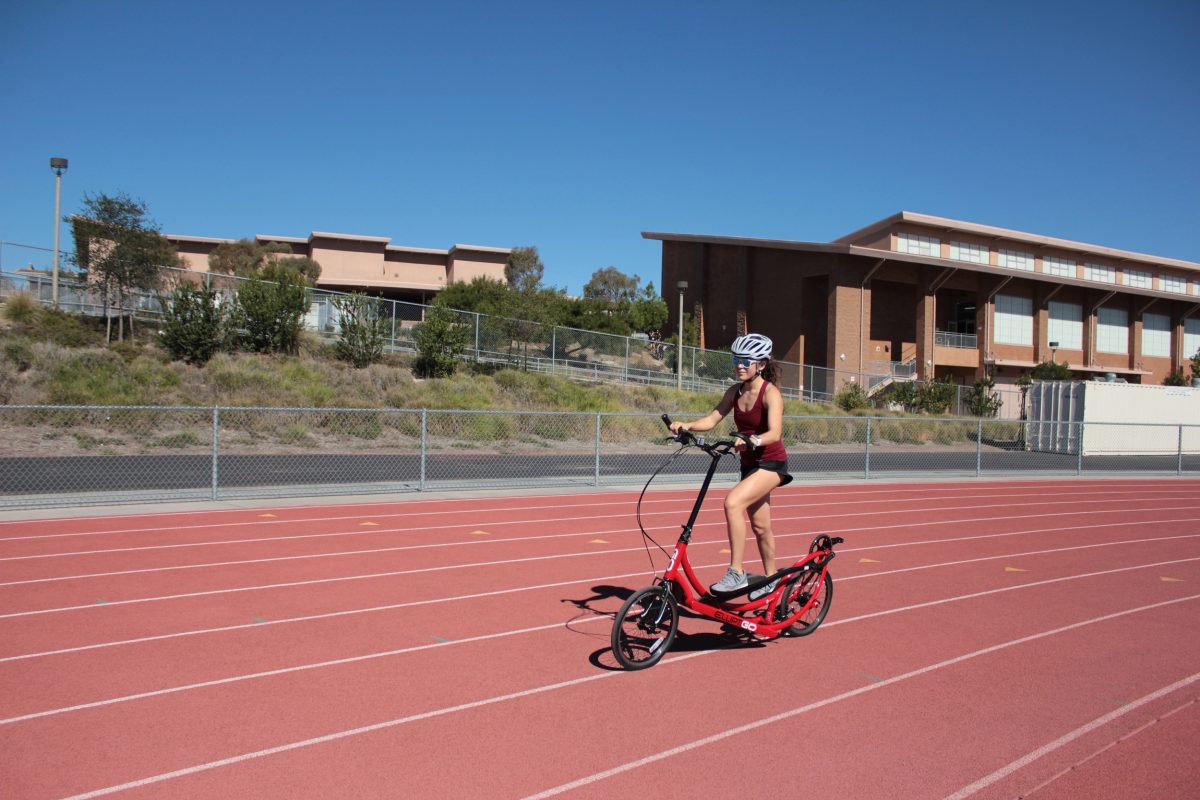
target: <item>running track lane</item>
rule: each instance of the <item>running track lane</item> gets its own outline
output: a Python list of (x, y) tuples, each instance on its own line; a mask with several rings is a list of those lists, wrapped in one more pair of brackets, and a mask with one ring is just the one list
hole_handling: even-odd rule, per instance
[[(493, 694), (502, 686), (508, 686), (513, 674), (519, 673), (524, 669), (527, 673), (529, 669), (522, 666), (523, 660), (539, 665), (536, 669), (537, 675), (520, 676), (531, 679), (524, 688), (518, 688), (513, 691), (535, 691), (537, 686), (544, 685), (547, 677), (542, 675), (541, 671), (548, 673), (549, 677), (563, 674), (566, 681), (580, 681), (578, 654), (565, 656), (560, 654), (564, 649), (570, 652), (573, 643), (569, 642), (564, 645), (560, 638), (551, 634), (545, 635), (550, 643), (549, 648), (540, 634), (530, 634), (530, 643), (517, 644), (514, 649), (513, 642), (522, 637), (511, 637), (506, 640), (499, 639), (495, 642), (506, 642), (505, 646), (506, 650), (524, 650), (514, 659), (510, 653), (485, 648), (483, 655), (462, 655), (452, 658), (423, 660), (422, 665), (413, 669), (410, 673), (418, 685), (422, 680), (431, 685), (448, 683), (453, 685), (439, 689), (445, 694), (439, 701), (444, 704), (440, 707), (416, 713), (435, 713), (435, 717), (395, 726), (371, 733), (364, 733), (358, 736), (349, 736), (329, 742), (314, 744), (309, 747), (298, 748), (268, 757), (249, 759), (236, 766), (228, 766), (215, 769), (203, 770), (189, 777), (176, 779), (169, 782), (153, 783), (146, 786), (141, 792), (148, 792), (147, 796), (159, 796), (168, 791), (173, 795), (178, 791), (183, 791), (182, 787), (198, 782), (194, 785), (204, 785), (205, 781), (215, 780), (220, 781), (227, 780), (229, 775), (240, 774), (243, 768), (252, 771), (266, 769), (269, 774), (272, 769), (270, 763), (289, 763), (294, 759), (299, 759), (301, 765), (309, 765), (314, 752), (328, 748), (336, 750), (343, 747), (351, 747), (350, 753), (360, 753), (360, 746), (354, 742), (373, 740), (382, 735), (386, 741), (385, 734), (409, 727), (419, 727), (434, 730), (443, 723), (449, 725), (461, 735), (463, 719), (468, 717), (474, 718), (476, 714), (483, 714), (486, 720), (486, 713), (498, 713), (501, 719), (510, 719), (508, 723), (498, 727), (519, 741), (532, 736), (535, 743), (548, 753), (556, 752), (553, 746), (549, 746), (557, 743), (562, 737), (562, 726), (554, 726), (554, 732), (557, 737), (554, 742), (548, 743), (538, 738), (538, 731), (545, 727), (538, 724), (536, 715), (531, 719), (527, 718), (527, 712), (523, 710), (519, 712), (521, 719), (526, 720), (525, 724), (518, 725), (519, 732), (513, 732), (511, 723), (512, 707), (520, 706), (524, 709), (531, 708), (540, 708), (549, 700), (551, 707), (567, 702), (566, 708), (554, 713), (553, 708), (548, 713), (554, 718), (566, 718), (568, 723), (575, 726), (568, 729), (573, 731), (579, 729), (581, 724), (569, 723), (578, 716), (579, 703), (572, 701), (561, 701), (554, 699), (554, 695), (572, 694), (591, 690), (600, 687), (604, 689), (604, 693), (600, 695), (599, 701), (602, 705), (606, 698), (611, 699), (609, 685), (618, 682), (610, 679), (599, 679), (591, 678), (589, 672), (583, 671), (582, 684), (573, 683), (553, 691), (547, 691), (498, 703), (490, 703), (477, 709), (465, 709), (451, 713), (441, 713), (446, 708), (452, 708), (454, 700), (458, 699), (457, 692), (464, 692), (470, 696), (473, 690), (477, 698), (462, 700), (466, 703), (477, 703), (482, 701), (478, 698), (490, 690), (494, 693), (489, 697), (500, 696)], [(936, 615), (956, 605), (970, 606), (977, 602), (999, 602), (1000, 595), (992, 596), (987, 600), (971, 601), (961, 601), (956, 604), (947, 604), (900, 613), (886, 617), (878, 617), (860, 622), (851, 623), (841, 626), (834, 624), (840, 614), (846, 614), (845, 619), (851, 619), (850, 612), (854, 610), (855, 598), (874, 596), (875, 611), (879, 611), (878, 604), (881, 598), (865, 590), (866, 586), (874, 582), (878, 585), (883, 586), (877, 582), (889, 580), (886, 576), (871, 577), (858, 570), (877, 569), (869, 565), (856, 565), (848, 555), (844, 555), (839, 561), (835, 562), (837, 568), (835, 571), (839, 578), (844, 576), (848, 579), (857, 578), (859, 580), (849, 580), (838, 582), (839, 593), (834, 605), (834, 612), (827, 624), (827, 629), (808, 639), (797, 642), (779, 642), (763, 648), (744, 648), (732, 652), (708, 654), (699, 657), (693, 654), (703, 652), (694, 649), (690, 652), (686, 650), (678, 654), (683, 660), (676, 664), (662, 666), (641, 675), (623, 675), (613, 676), (622, 682), (637, 681), (649, 682), (648, 677), (654, 678), (654, 682), (659, 681), (657, 676), (671, 670), (687, 671), (687, 686), (698, 680), (698, 685), (719, 685), (724, 682), (728, 682), (728, 664), (723, 660), (732, 658), (740, 661), (751, 656), (743, 673), (752, 676), (758, 672), (760, 665), (774, 663), (777, 659), (784, 658), (783, 666), (788, 669), (793, 669), (798, 665), (792, 664), (797, 658), (798, 647), (807, 649), (813, 644), (823, 642), (827, 637), (831, 642), (835, 638), (834, 634), (842, 629), (849, 630), (857, 626), (883, 626), (882, 636), (886, 639), (889, 635), (888, 630), (893, 628), (901, 617), (923, 618), (927, 615), (939, 620), (936, 626), (939, 632), (947, 628), (953, 629), (956, 624), (963, 624), (956, 611), (948, 619), (942, 620)], [(1004, 595), (1004, 603), (1000, 607), (1005, 611), (987, 614), (986, 624), (981, 627), (994, 626), (998, 629), (992, 632), (998, 636), (1002, 634), (1011, 635), (1011, 625), (1023, 630), (1022, 626), (1030, 621), (1025, 602), (1013, 602), (1014, 597), (1028, 593), (1051, 592), (1051, 586), (1047, 586), (1009, 592)], [(1100, 595), (1111, 593), (1107, 588), (1116, 583), (1111, 579), (1096, 578), (1098, 579), (1081, 579), (1072, 583), (1069, 589), (1064, 592), (1060, 599), (1052, 601), (1052, 606), (1056, 613), (1060, 610), (1064, 613), (1072, 609), (1071, 601), (1083, 593), (1085, 597), (1092, 598), (1092, 591)], [(902, 591), (908, 597), (915, 599), (923, 597), (930, 602), (936, 601), (936, 591), (939, 587), (938, 582), (920, 578), (921, 572), (914, 572), (905, 579), (907, 584)], [(468, 773), (472, 775), (485, 776), (489, 792), (469, 796), (496, 796), (496, 777), (505, 774), (505, 760), (487, 762), (493, 766), (487, 769), (476, 769), (477, 764), (482, 766), (487, 759), (480, 759), (469, 761)], [(1152, 591), (1177, 592), (1182, 588), (1180, 584), (1192, 583), (1193, 588), (1200, 577), (1194, 573), (1179, 572), (1186, 577), (1179, 579), (1180, 583), (1168, 583), (1158, 580), (1154, 570), (1150, 570), (1147, 575), (1150, 582)], [(685, 623), (685, 632), (690, 627), (695, 627), (695, 634), (691, 637), (693, 649), (696, 642), (709, 643), (720, 638), (713, 634), (714, 628), (710, 623), (690, 620)], [(242, 708), (262, 708), (266, 714), (269, 709), (276, 707), (270, 697), (271, 691), (260, 688), (257, 693), (250, 693), (250, 700), (243, 703)], [(1121, 550), (1129, 550), (1128, 546), (1115, 546), (1110, 548), (1097, 548), (1095, 552), (1107, 550), (1113, 553), (1112, 566), (1130, 565), (1130, 553)], [(581, 704), (589, 713), (584, 715), (583, 728), (595, 727), (606, 728), (602, 721), (608, 718), (604, 715), (591, 712), (593, 703)], [(360, 680), (364, 683), (354, 688), (361, 690), (369, 687), (381, 685), (388, 680), (388, 671), (384, 670), (380, 675), (360, 674)], [(494, 674), (475, 675), (473, 680), (469, 673), (463, 674), (462, 661), (468, 664), (481, 659), (494, 668), (481, 671)], [(1186, 543), (1177, 539), (1168, 544), (1147, 544), (1142, 553), (1147, 563), (1151, 562), (1150, 556), (1165, 553), (1159, 548), (1168, 547), (1178, 547)], [(693, 712), (687, 712), (683, 715), (687, 721), (686, 730), (691, 730), (694, 725), (707, 725), (711, 729), (713, 722), (708, 713), (697, 715)], [(603, 645), (597, 642), (606, 638), (606, 625), (601, 621), (599, 625), (593, 624), (593, 629), (601, 632), (601, 636), (590, 635), (588, 650), (603, 649)], [(318, 715), (318, 727), (324, 726), (327, 732), (339, 710), (335, 709)], [(584, 742), (592, 742), (588, 730), (583, 730), (578, 733), (572, 733), (572, 742), (578, 745)], [(948, 573), (958, 574), (958, 567), (945, 567), (925, 571), (931, 575), (937, 571), (939, 579)], [(414, 731), (406, 731), (404, 739), (405, 745), (404, 753), (416, 746), (410, 740), (413, 736), (424, 737)], [(556, 762), (570, 766), (571, 756), (576, 753), (577, 749), (568, 749), (568, 754), (558, 756)], [(595, 783), (599, 787), (607, 786), (609, 792), (620, 778), (615, 776)], [(656, 709), (661, 701), (658, 692), (652, 692), (653, 700), (638, 705)], [(911, 625), (919, 630), (923, 628), (923, 623), (907, 619), (898, 623), (907, 631)], [(640, 560), (644, 560), (644, 554), (634, 553), (630, 560), (630, 566), (636, 569)], [(925, 640), (918, 637), (914, 639), (907, 632), (903, 641), (907, 644), (922, 644)], [(1151, 533), (1157, 534), (1154, 538), (1165, 540), (1170, 537), (1164, 535), (1174, 531), (1145, 531), (1147, 537)], [(746, 701), (746, 694), (740, 690), (734, 700), (740, 701), (736, 711), (744, 710), (741, 701)], [(320, 781), (311, 776), (304, 783), (295, 785), (306, 787), (319, 785)], [(1131, 577), (1127, 578), (1123, 577), (1120, 581), (1121, 585), (1135, 584), (1140, 587), (1145, 581), (1137, 582)], [(725, 720), (720, 710), (725, 707), (722, 703), (716, 703), (713, 710), (720, 718), (718, 722)], [(379, 710), (374, 707), (352, 713), (356, 718), (364, 714), (370, 714)], [(612, 735), (602, 731), (596, 734), (598, 748), (600, 740), (607, 741)], [(133, 722), (125, 726), (132, 731), (140, 728), (136, 721), (138, 715), (134, 714), (131, 718)], [(298, 702), (304, 704), (304, 688), (311, 688), (311, 685), (303, 685), (298, 691)], [(854, 657), (857, 649), (842, 654), (842, 664)], [(944, 667), (923, 674), (922, 678), (946, 671), (953, 667)], [(902, 647), (887, 655), (891, 658), (898, 658), (906, 652)], [(230, 718), (237, 718), (237, 705), (235, 701), (228, 712)], [(150, 715), (156, 717), (170, 717), (175, 704), (167, 707), (165, 714)], [(442, 781), (448, 792), (455, 782), (447, 777)], [(681, 755), (663, 759), (663, 763), (678, 763)], [(374, 768), (368, 768), (364, 766), (365, 774), (379, 776), (378, 771)], [(531, 756), (527, 753), (520, 757), (522, 765), (528, 765)], [(1164, 613), (1159, 609), (1152, 609), (1136, 613), (1143, 614), (1155, 614)], [(1025, 579), (1022, 573), (1004, 573), (1010, 578)], [(911, 548), (905, 552), (911, 554), (923, 549), (929, 550), (929, 546)], [(1068, 583), (1053, 586), (1054, 592), (1063, 592)], [(134, 708), (148, 701), (131, 701), (126, 707)], [(899, 683), (872, 691), (878, 693), (890, 690)], [(1186, 718), (1186, 711), (1179, 711), (1174, 718), (1182, 720)], [(758, 700), (750, 700), (750, 707), (745, 711), (754, 711)], [(980, 555), (997, 555), (996, 550), (980, 551)], [(642, 773), (640, 778), (645, 779), (645, 771), (638, 769), (628, 771), (632, 773)], [(473, 739), (474, 750), (479, 750), (482, 742)], [(617, 720), (608, 723), (609, 726), (620, 727), (621, 722)], [(456, 758), (453, 763), (462, 770), (463, 762)], [(140, 762), (128, 766), (135, 768), (149, 766)], [(1063, 632), (1054, 636), (1074, 636), (1074, 632)], [(585, 721), (590, 717), (594, 717), (594, 725), (588, 726)], [(911, 498), (911, 487), (905, 487), (905, 496)], [(572, 632), (571, 637), (584, 638), (585, 634)], [(859, 647), (868, 651), (872, 649), (869, 642)], [(969, 567), (964, 565), (961, 569), (980, 569), (979, 564)], [(190, 699), (185, 703), (185, 707), (190, 707), (196, 700)], [(212, 706), (201, 701), (201, 707), (207, 710)], [(1165, 485), (1179, 488), (1180, 483), (1172, 482)], [(893, 545), (903, 544), (898, 538), (889, 543)], [(186, 755), (195, 755), (190, 748), (185, 747)], [(448, 647), (443, 649), (443, 655), (456, 648)], [(843, 678), (834, 670), (833, 679)], [(856, 697), (837, 702), (851, 703)], [(522, 576), (511, 576), (517, 584)], [(626, 707), (625, 715), (640, 717), (644, 714), (630, 715)], [(668, 688), (675, 685), (675, 679), (667, 683)], [(546, 780), (541, 779), (541, 790), (545, 788)], [(571, 597), (581, 597), (583, 593), (572, 593)], [(460, 676), (459, 680), (445, 680), (453, 676)], [(395, 701), (399, 704), (407, 701), (406, 697)], [(1174, 555), (1187, 555), (1182, 551), (1175, 551)], [(968, 623), (978, 622), (972, 617), (968, 617)], [(1081, 484), (1080, 488), (1086, 491), (1088, 484)], [(973, 660), (985, 660), (987, 656), (980, 656)], [(351, 691), (349, 696), (356, 696), (359, 691)], [(137, 736), (131, 736), (129, 741), (138, 741)], [(705, 747), (720, 747), (717, 742)], [(1115, 664), (1120, 663), (1121, 659), (1110, 659)], [(416, 774), (411, 768), (408, 772), (410, 777)], [(952, 493), (942, 490), (941, 497)], [(1177, 523), (1171, 523), (1173, 529), (1181, 526)], [(1046, 558), (1064, 558), (1064, 556), (1046, 556)], [(800, 664), (800, 668), (808, 668), (812, 665)], [(11, 726), (15, 729), (29, 723)], [(358, 756), (351, 758), (351, 762), (356, 763)], [(303, 772), (308, 767), (295, 767)], [(885, 550), (875, 554), (882, 555), (889, 552)], [(119, 752), (114, 760), (121, 761)], [(1025, 645), (1013, 645), (1014, 650)], [(542, 683), (538, 684), (534, 677), (540, 678)], [(728, 716), (734, 716), (733, 710), (729, 710)], [(771, 725), (785, 724), (781, 720)], [(1137, 712), (1129, 712), (1127, 716), (1131, 717)], [(937, 559), (930, 559), (928, 563), (933, 564)], [(580, 625), (577, 629), (584, 629), (587, 625)], [(1086, 503), (1086, 497), (1081, 497), (1081, 502)], [(379, 787), (372, 781), (367, 781), (373, 786)], [(719, 665), (715, 667), (707, 666), (711, 663)], [(459, 744), (456, 750), (461, 750), (463, 745)], [(929, 597), (922, 593), (933, 592)], [(1093, 719), (1102, 715), (1098, 714), (1088, 719)], [(285, 725), (285, 732), (292, 729)], [(972, 483), (970, 489), (978, 489)], [(511, 796), (516, 796), (519, 792), (514, 791)], [(432, 792), (426, 796), (433, 796), (437, 792)], [(629, 585), (636, 586), (639, 582), (634, 582)], [(1026, 558), (1026, 563), (1035, 557)], [(1093, 623), (1089, 628), (1102, 623)], [(707, 776), (704, 785), (709, 785)], [(1034, 567), (1034, 571), (1039, 571), (1040, 567)], [(581, 770), (575, 770), (575, 775), (579, 774)], [(253, 727), (253, 721), (246, 726)], [(622, 740), (628, 747), (628, 740)], [(335, 689), (334, 691), (346, 691), (343, 689)], [(115, 731), (122, 727), (119, 723)], [(805, 687), (809, 682), (806, 676)], [(1105, 713), (1112, 709), (1104, 708)], [(739, 738), (733, 735), (730, 740)], [(588, 791), (582, 788), (575, 791)], [(928, 530), (924, 538), (928, 539)], [(1096, 609), (1084, 609), (1090, 612)], [(853, 640), (855, 637), (843, 637)], [(578, 677), (569, 677), (573, 673)], [(219, 742), (222, 746), (228, 742)], [(502, 796), (509, 792), (500, 792)], [(974, 626), (969, 626), (974, 633)], [(63, 739), (64, 744), (70, 739)], [(1006, 553), (1000, 552), (1002, 558)], [(1099, 591), (1094, 587), (1101, 586)], [(942, 609), (935, 613), (934, 609)], [(86, 676), (82, 679), (86, 684)], [(504, 710), (496, 711), (504, 706)], [(26, 731), (33, 730), (29, 726)], [(1052, 597), (1059, 598), (1055, 593)], [(78, 712), (84, 714), (93, 712)], [(706, 748), (696, 748), (701, 751)], [(68, 761), (68, 767), (73, 762)], [(457, 780), (462, 781), (461, 775)], [(492, 571), (499, 571), (499, 567)], [(874, 635), (870, 639), (878, 638)], [(1195, 554), (1194, 547), (1191, 552)], [(1114, 625), (1116, 621), (1110, 620)], [(90, 777), (98, 777), (97, 774)], [(706, 700), (709, 695), (705, 694)]]

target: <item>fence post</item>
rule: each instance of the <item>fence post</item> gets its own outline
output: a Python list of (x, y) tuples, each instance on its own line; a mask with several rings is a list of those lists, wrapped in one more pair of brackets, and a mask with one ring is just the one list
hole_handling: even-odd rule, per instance
[(1078, 423), (1077, 446), (1077, 476), (1082, 475), (1084, 444), (1084, 424), (1082, 420)]
[(475, 343), (476, 361), (480, 361), (480, 314), (475, 311)]
[(595, 440), (594, 463), (594, 485), (598, 487), (600, 484), (600, 455), (601, 435), (602, 421), (600, 412), (597, 412), (595, 419)]
[(551, 374), (556, 374), (556, 338), (557, 326), (552, 326), (551, 358)]
[(982, 432), (982, 418), (977, 420), (977, 440), (976, 477), (981, 477)]
[(870, 454), (872, 418), (868, 416), (866, 420), (865, 447), (864, 454), (864, 479), (870, 479)]
[(418, 491), (425, 491), (426, 477), (427, 437), (427, 409), (421, 409), (421, 422), (420, 431), (421, 431), (419, 484)]
[(211, 500), (218, 500), (218, 475), (219, 453), (219, 407), (214, 405), (212, 416), (212, 454), (211, 477)]
[(1178, 448), (1177, 475), (1183, 475), (1183, 437), (1184, 427), (1182, 424), (1178, 426)]

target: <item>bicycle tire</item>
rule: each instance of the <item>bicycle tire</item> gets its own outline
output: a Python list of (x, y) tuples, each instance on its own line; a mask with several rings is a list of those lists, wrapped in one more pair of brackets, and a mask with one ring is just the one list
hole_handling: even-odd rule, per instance
[(627, 670), (641, 670), (655, 665), (668, 651), (677, 633), (679, 616), (677, 602), (669, 590), (659, 584), (639, 590), (626, 600), (615, 618), (611, 635), (611, 649), (618, 663)]
[(782, 635), (797, 637), (810, 635), (820, 626), (829, 610), (833, 595), (833, 582), (831, 574), (826, 573), (824, 580), (820, 581), (820, 571), (810, 571), (797, 574), (788, 581), (778, 608), (777, 619), (783, 620), (808, 603), (812, 596), (814, 582), (821, 581), (815, 590), (818, 594), (817, 600), (810, 609), (793, 624), (782, 631)]

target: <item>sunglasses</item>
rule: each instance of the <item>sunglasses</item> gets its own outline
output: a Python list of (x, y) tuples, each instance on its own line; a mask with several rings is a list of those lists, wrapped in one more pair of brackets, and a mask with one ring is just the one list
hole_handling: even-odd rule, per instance
[(743, 358), (733, 357), (733, 363), (735, 367), (748, 367), (758, 361), (756, 359), (748, 358)]

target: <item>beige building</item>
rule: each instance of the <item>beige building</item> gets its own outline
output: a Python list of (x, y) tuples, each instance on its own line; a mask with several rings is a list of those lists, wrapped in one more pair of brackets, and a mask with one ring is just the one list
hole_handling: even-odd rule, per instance
[(673, 315), (668, 330), (677, 325), (677, 281), (687, 281), (683, 302), (698, 318), (703, 347), (727, 347), (741, 329), (757, 330), (775, 339), (777, 358), (848, 371), (878, 373), (904, 363), (920, 378), (947, 378), (967, 385), (990, 370), (1005, 385), (1050, 358), (1069, 365), (1080, 379), (1111, 372), (1132, 383), (1161, 383), (1171, 371), (1187, 370), (1187, 360), (1200, 349), (1200, 264), (905, 211), (825, 244), (722, 236), (645, 232), (643, 238), (662, 241), (662, 286)]
[[(307, 238), (259, 235), (254, 238), (259, 244), (282, 244), (295, 256), (306, 256), (321, 264), (321, 273), (316, 287), (333, 291), (364, 291), (393, 300), (427, 303), (451, 282), (469, 282), (480, 275), (504, 282), (504, 268), (511, 249), (457, 244), (446, 250), (393, 246), (389, 238), (313, 231)], [(208, 255), (219, 245), (238, 240), (175, 235), (164, 235), (174, 245), (188, 270), (208, 271)]]

